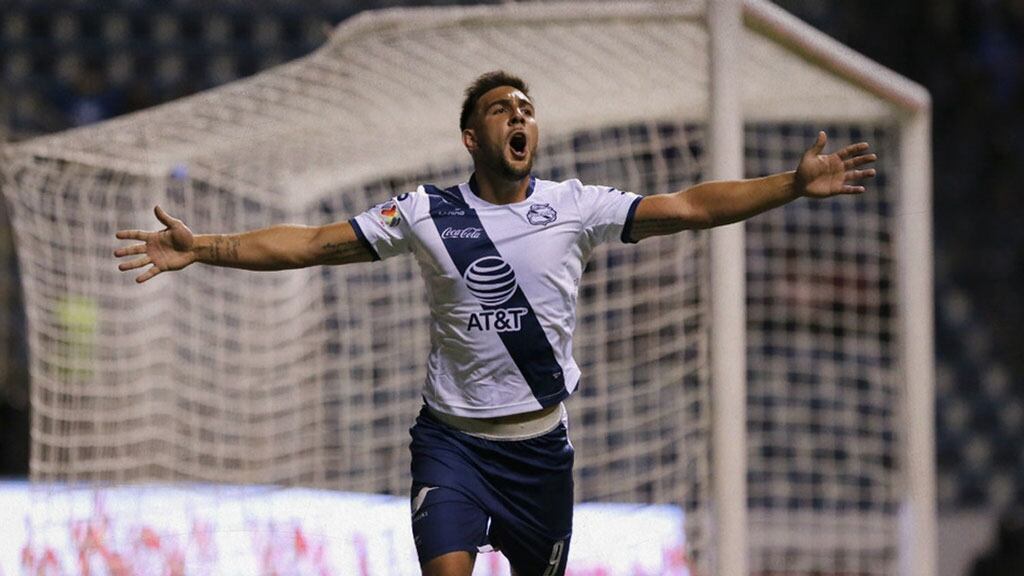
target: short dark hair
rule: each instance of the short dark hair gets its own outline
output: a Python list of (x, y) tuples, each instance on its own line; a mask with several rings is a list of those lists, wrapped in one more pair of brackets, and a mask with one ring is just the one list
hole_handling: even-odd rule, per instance
[(529, 96), (528, 85), (520, 78), (502, 70), (495, 70), (481, 75), (477, 78), (467, 87), (460, 117), (460, 130), (465, 130), (477, 103), (481, 97), (492, 89), (503, 86), (510, 86), (520, 91), (525, 95)]

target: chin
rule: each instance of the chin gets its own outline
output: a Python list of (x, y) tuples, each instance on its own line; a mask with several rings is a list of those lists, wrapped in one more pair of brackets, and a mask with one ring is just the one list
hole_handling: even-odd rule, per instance
[(502, 174), (511, 180), (519, 180), (528, 176), (531, 174), (533, 165), (533, 155), (524, 161), (514, 163), (505, 158), (501, 160)]
[(510, 180), (520, 180), (530, 175), (531, 171), (530, 166), (515, 168), (509, 166), (505, 166), (503, 172), (504, 175)]

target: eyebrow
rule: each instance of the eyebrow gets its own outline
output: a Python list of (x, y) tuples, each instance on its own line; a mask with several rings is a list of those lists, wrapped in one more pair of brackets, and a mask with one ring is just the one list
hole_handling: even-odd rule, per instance
[[(500, 104), (511, 106), (512, 99), (508, 98), (504, 98), (495, 101), (489, 104), (484, 110), (488, 110), (494, 106)], [(522, 104), (529, 105), (532, 109), (533, 103), (527, 98), (525, 99), (519, 99), (524, 103)]]

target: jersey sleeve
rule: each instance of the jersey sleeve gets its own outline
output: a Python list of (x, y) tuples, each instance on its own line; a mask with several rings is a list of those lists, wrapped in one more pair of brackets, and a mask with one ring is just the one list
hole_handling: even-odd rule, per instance
[(634, 215), (642, 196), (631, 192), (621, 191), (613, 187), (581, 185), (577, 180), (575, 192), (577, 204), (579, 208), (584, 232), (592, 237), (595, 244), (617, 239), (626, 243), (634, 243), (630, 236)]
[(349, 220), (357, 237), (371, 252), (376, 260), (385, 259), (405, 253), (410, 252), (410, 230), (409, 223), (410, 217), (409, 206), (402, 206), (402, 201), (408, 198), (410, 194), (403, 194), (397, 197), (375, 206)]

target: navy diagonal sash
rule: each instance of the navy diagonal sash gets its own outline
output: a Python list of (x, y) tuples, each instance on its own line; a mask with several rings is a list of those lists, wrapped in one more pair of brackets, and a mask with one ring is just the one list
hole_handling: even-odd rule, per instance
[(429, 185), (424, 187), (430, 199), (430, 214), (447, 251), (471, 293), (475, 296), (483, 309), (508, 316), (505, 320), (518, 322), (519, 331), (498, 331), (498, 335), (541, 406), (546, 407), (556, 404), (568, 396), (561, 367), (530, 303), (515, 279), (514, 272), (495, 247), (477, 213), (465, 203), (457, 187), (444, 190)]

